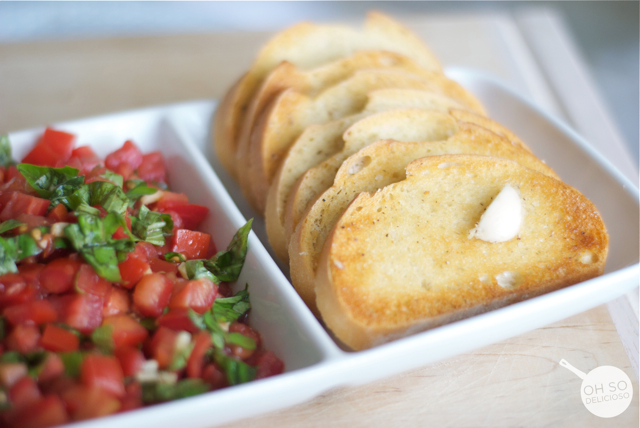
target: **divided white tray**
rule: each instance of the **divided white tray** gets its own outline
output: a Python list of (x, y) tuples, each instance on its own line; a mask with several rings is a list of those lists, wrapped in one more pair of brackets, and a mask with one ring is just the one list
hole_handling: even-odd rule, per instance
[[(235, 231), (250, 217), (254, 217), (254, 231), (249, 240), (250, 250), (238, 286), (248, 283), (253, 307), (249, 322), (262, 333), (267, 346), (286, 362), (286, 374), (190, 398), (74, 425), (78, 427), (172, 427), (179, 425), (194, 427), (212, 426), (286, 407), (306, 400), (337, 386), (361, 384), (405, 371), (523, 333), (583, 311), (613, 299), (638, 286), (640, 268), (638, 264), (639, 208), (638, 189), (576, 133), (487, 76), (466, 69), (449, 69), (448, 74), (479, 97), (492, 117), (513, 130), (568, 183), (581, 191), (594, 202), (602, 214), (610, 234), (610, 251), (605, 275), (552, 293), (361, 352), (343, 351), (306, 307), (287, 280), (287, 266), (278, 266), (269, 253), (264, 222), (250, 210), (239, 189), (209, 150), (209, 125), (216, 105), (215, 101), (200, 101), (156, 107), (57, 124), (56, 128), (76, 133), (79, 145), (88, 144), (102, 157), (131, 138), (144, 151), (161, 150), (166, 156), (172, 189), (188, 194), (192, 202), (208, 206), (212, 212), (201, 229), (211, 233), (218, 247), (226, 246)], [(15, 159), (21, 158), (34, 143), (42, 129), (10, 133)]]

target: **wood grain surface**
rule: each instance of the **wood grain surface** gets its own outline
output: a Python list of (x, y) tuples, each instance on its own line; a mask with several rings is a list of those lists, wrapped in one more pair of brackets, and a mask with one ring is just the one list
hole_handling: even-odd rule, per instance
[[(322, 427), (326, 426), (349, 427), (429, 426), (466, 427), (566, 426), (571, 427), (637, 427), (639, 418), (637, 379), (606, 307), (601, 306), (541, 329), (389, 379), (358, 387), (341, 388), (322, 395), (311, 401), (285, 410), (230, 424), (229, 427)], [(230, 84), (246, 69), (269, 33), (229, 33), (79, 41), (61, 41), (0, 45), (0, 133), (127, 109), (196, 99), (219, 98)], [(627, 411), (614, 419), (601, 419), (588, 412), (580, 401), (580, 378), (557, 364), (563, 358), (585, 373), (601, 365), (611, 365), (623, 369), (634, 382), (635, 399)], [(500, 58), (488, 55), (469, 57), (485, 68), (500, 68)], [(433, 46), (436, 53), (447, 52), (445, 42), (441, 40)], [(483, 42), (480, 37), (474, 41), (475, 50), (484, 43), (489, 46), (490, 36)]]

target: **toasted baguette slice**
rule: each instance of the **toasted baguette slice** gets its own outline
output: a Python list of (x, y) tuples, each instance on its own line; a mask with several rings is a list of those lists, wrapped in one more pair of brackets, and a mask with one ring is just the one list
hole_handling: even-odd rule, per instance
[(339, 59), (310, 70), (301, 70), (287, 61), (283, 62), (267, 75), (255, 93), (244, 116), (236, 146), (236, 159), (242, 159), (247, 156), (250, 136), (258, 115), (263, 112), (276, 95), (286, 89), (291, 89), (309, 96), (313, 96), (319, 92), (351, 76), (355, 71), (365, 69), (394, 69), (401, 70), (411, 73), (420, 73), (423, 69), (415, 62), (407, 57), (393, 52), (379, 51), (362, 51), (348, 57)]
[[(284, 238), (287, 245), (297, 224), (308, 206), (319, 194), (331, 186), (336, 173), (343, 161), (364, 146), (358, 142), (363, 140), (359, 135), (367, 132), (367, 122), (362, 122), (346, 132), (344, 139), (350, 143), (345, 143), (342, 150), (316, 166), (307, 170), (291, 187), (287, 196), (284, 212)], [(449, 112), (459, 123), (464, 122), (479, 125), (492, 131), (496, 134), (505, 136), (514, 146), (523, 148), (530, 152), (529, 147), (504, 126), (481, 115), (453, 107)], [(424, 97), (424, 91), (399, 89), (392, 94), (382, 90), (375, 91), (384, 102), (380, 103), (390, 107), (400, 102), (394, 101), (395, 93), (400, 92), (415, 105)], [(393, 138), (393, 136), (387, 136), (386, 138)], [(352, 133), (352, 137), (347, 136)], [(496, 138), (493, 136), (488, 139)]]
[(551, 169), (528, 151), (512, 145), (508, 140), (480, 127), (462, 122), (460, 132), (445, 141), (403, 143), (390, 140), (377, 142), (362, 149), (350, 157), (342, 164), (335, 177), (333, 185), (320, 195), (305, 212), (293, 235), (289, 244), (290, 268), (292, 283), (305, 302), (316, 314), (314, 286), (318, 260), (325, 240), (333, 226), (352, 200), (362, 192), (373, 192), (386, 186), (405, 179), (405, 169), (408, 164), (418, 158), (448, 154), (468, 154), (494, 156), (509, 159), (547, 175), (557, 177)]
[[(412, 96), (401, 89), (386, 89), (369, 93), (369, 102), (362, 113), (322, 124), (309, 125), (290, 148), (277, 171), (268, 192), (265, 213), (268, 239), (277, 256), (283, 261), (288, 262), (288, 251), (284, 225), (284, 215), (288, 195), (294, 183), (305, 171), (319, 164), (344, 148), (343, 133), (357, 122), (373, 114), (402, 106), (395, 91), (408, 95), (404, 98), (411, 107), (447, 112), (451, 108), (460, 107), (456, 101), (438, 94), (422, 91), (414, 91), (419, 94)], [(412, 135), (411, 139), (417, 138), (421, 140), (420, 135), (406, 132), (414, 125), (403, 120), (395, 129), (392, 122), (385, 126), (385, 120), (393, 122), (395, 115), (378, 115), (369, 137), (369, 142), (387, 138), (394, 138), (400, 141), (408, 141), (403, 135)], [(416, 130), (420, 133), (423, 127), (419, 125)], [(440, 137), (447, 138), (443, 133)], [(447, 121), (453, 125), (453, 121)]]
[(235, 154), (237, 141), (245, 112), (254, 94), (266, 76), (284, 60), (302, 69), (314, 68), (331, 61), (349, 56), (356, 52), (366, 50), (383, 50), (399, 53), (413, 59), (422, 67), (432, 70), (440, 70), (441, 66), (429, 49), (413, 34), (397, 22), (377, 12), (369, 12), (362, 31), (339, 25), (317, 25), (305, 22), (294, 26), (276, 35), (262, 48), (249, 71), (226, 95), (228, 108), (218, 110), (215, 121), (214, 140), (215, 149), (222, 164), (234, 177), (238, 176), (235, 166)]
[[(349, 78), (329, 88), (313, 98), (292, 90), (286, 90), (280, 94), (257, 122), (251, 134), (248, 174), (242, 174), (239, 181), (245, 194), (252, 190), (253, 197), (249, 196), (249, 200), (259, 213), (264, 213), (268, 188), (283, 157), (291, 145), (307, 126), (340, 118), (360, 112), (366, 106), (368, 93), (376, 89), (389, 88), (411, 88), (439, 93), (481, 111), (481, 104), (468, 92), (458, 84), (448, 79), (438, 72), (424, 71), (417, 73), (409, 73), (388, 69), (359, 70)], [(248, 178), (250, 183), (242, 182)]]
[[(335, 225), (326, 241), (320, 258), (316, 283), (317, 304), (324, 321), (337, 337), (353, 349), (364, 349), (430, 328), (494, 309), (583, 281), (603, 273), (608, 250), (608, 235), (598, 210), (584, 195), (566, 184), (510, 161), (491, 157), (454, 155), (428, 157), (412, 162), (407, 168), (407, 179), (389, 186), (374, 194), (360, 193)], [(485, 209), (506, 185), (516, 188), (520, 196), (524, 217), (517, 237), (502, 243), (491, 243), (469, 236)]]

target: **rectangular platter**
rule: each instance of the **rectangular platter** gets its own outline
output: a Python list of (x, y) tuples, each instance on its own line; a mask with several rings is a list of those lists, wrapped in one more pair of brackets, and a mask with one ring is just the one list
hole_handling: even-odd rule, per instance
[[(236, 287), (249, 283), (252, 306), (250, 322), (262, 335), (268, 347), (285, 361), (286, 372), (282, 375), (139, 410), (72, 425), (76, 427), (172, 427), (180, 424), (192, 427), (209, 427), (298, 404), (334, 387), (361, 384), (402, 372), (520, 334), (581, 312), (611, 300), (637, 287), (640, 270), (638, 263), (639, 209), (637, 188), (569, 127), (546, 114), (493, 79), (470, 69), (447, 69), (447, 74), (475, 94), (487, 108), (489, 116), (510, 128), (518, 135), (569, 184), (577, 188), (597, 205), (610, 233), (610, 250), (605, 275), (546, 295), (421, 333), (365, 351), (352, 352), (342, 349), (305, 306), (288, 281), (288, 268), (276, 262), (270, 253), (263, 220), (249, 208), (237, 185), (220, 165), (210, 149), (210, 124), (217, 102), (208, 100), (161, 106), (56, 124), (56, 128), (77, 134), (77, 145), (89, 145), (102, 157), (130, 138), (144, 151), (160, 150), (165, 154), (171, 188), (187, 194), (194, 203), (208, 206), (211, 212), (201, 229), (211, 234), (218, 246), (226, 245), (236, 230), (249, 218), (254, 218), (254, 233), (250, 235), (247, 261)], [(10, 134), (15, 159), (22, 158), (44, 129), (34, 129)]]

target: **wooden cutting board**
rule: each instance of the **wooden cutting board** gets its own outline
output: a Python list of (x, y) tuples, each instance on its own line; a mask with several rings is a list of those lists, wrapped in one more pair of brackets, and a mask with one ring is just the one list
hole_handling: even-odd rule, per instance
[[(392, 378), (359, 387), (345, 387), (324, 394), (309, 402), (284, 410), (227, 425), (231, 427), (314, 427), (427, 426), (475, 427), (527, 426), (638, 427), (638, 399), (620, 416), (610, 420), (598, 418), (587, 411), (580, 400), (581, 379), (557, 364), (563, 358), (585, 373), (601, 365), (611, 365), (623, 369), (634, 382), (634, 390), (638, 393), (637, 379), (606, 307), (601, 306), (541, 329)], [(196, 99), (220, 98), (228, 86), (246, 70), (268, 33), (231, 33), (74, 41), (57, 41), (0, 45), (0, 133), (116, 111)], [(487, 50), (486, 56), (467, 57), (467, 65), (487, 68), (509, 80), (508, 72), (501, 69), (501, 57), (491, 54), (492, 37), (484, 35), (475, 37), (474, 48)], [(441, 40), (434, 49), (446, 61), (446, 47)], [(458, 48), (464, 48), (456, 31)], [(464, 25), (458, 23), (461, 28), (469, 28), (473, 20)]]

